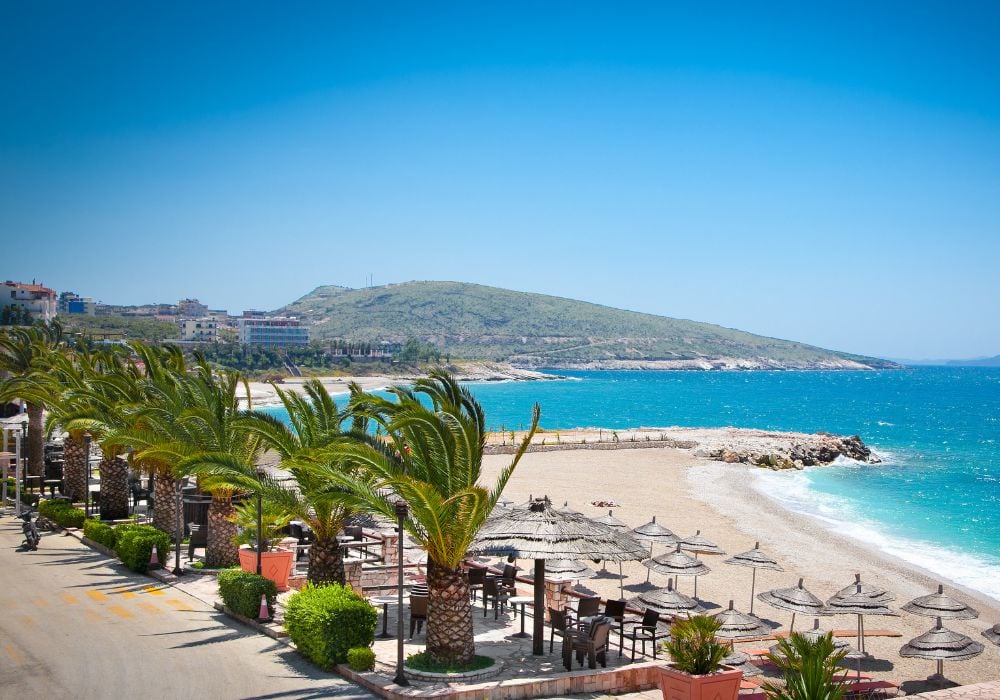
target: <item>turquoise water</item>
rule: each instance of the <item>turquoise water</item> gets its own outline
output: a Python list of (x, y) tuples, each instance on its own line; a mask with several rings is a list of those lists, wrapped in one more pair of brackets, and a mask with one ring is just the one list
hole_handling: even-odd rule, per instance
[(886, 460), (881, 465), (860, 465), (848, 462), (794, 473), (761, 472), (760, 486), (788, 507), (822, 517), (830, 527), (871, 542), (898, 556), (1000, 599), (1000, 369), (916, 368), (897, 371), (855, 372), (558, 372), (577, 381), (474, 384), (474, 392), (485, 408), (491, 429), (522, 427), (536, 401), (542, 406), (542, 426), (549, 430), (582, 427), (623, 428), (665, 426), (712, 427), (725, 426), (811, 432), (820, 431), (859, 435)]

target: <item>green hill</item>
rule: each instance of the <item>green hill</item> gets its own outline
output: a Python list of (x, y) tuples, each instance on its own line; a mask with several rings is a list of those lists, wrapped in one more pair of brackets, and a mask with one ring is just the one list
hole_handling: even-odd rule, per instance
[(632, 312), (574, 300), (458, 282), (409, 282), (356, 290), (335, 286), (322, 286), (276, 312), (310, 321), (313, 339), (382, 340), (401, 342), (412, 336), (433, 343), (453, 358), (504, 360), (521, 366), (619, 368), (746, 368), (860, 369), (898, 366), (891, 362), (830, 351), (799, 343), (763, 337), (710, 324)]

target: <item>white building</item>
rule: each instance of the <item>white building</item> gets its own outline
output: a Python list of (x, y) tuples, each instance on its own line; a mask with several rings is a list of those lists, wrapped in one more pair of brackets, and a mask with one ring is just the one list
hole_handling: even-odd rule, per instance
[(214, 342), (218, 340), (218, 323), (214, 318), (204, 317), (205, 318), (187, 319), (180, 319), (178, 322), (181, 333), (181, 339), (185, 341), (204, 342)]
[(302, 325), (301, 321), (292, 317), (264, 317), (263, 313), (254, 311), (245, 311), (243, 316), (237, 320), (239, 339), (241, 344), (266, 346), (274, 347), (308, 345), (309, 341), (308, 328)]
[(7, 280), (0, 289), (0, 308), (8, 306), (15, 306), (27, 310), (31, 315), (34, 321), (50, 322), (57, 314), (57, 295), (55, 291), (38, 284), (24, 284)]

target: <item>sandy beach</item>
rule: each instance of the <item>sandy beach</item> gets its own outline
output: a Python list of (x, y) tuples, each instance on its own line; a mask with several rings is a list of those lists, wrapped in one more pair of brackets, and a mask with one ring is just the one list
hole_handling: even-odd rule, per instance
[[(711, 604), (713, 613), (733, 599), (737, 609), (748, 612), (752, 570), (722, 563), (728, 556), (751, 549), (756, 541), (783, 566), (784, 572), (758, 570), (756, 592), (794, 585), (803, 576), (806, 588), (823, 600), (854, 581), (854, 573), (862, 573), (862, 580), (878, 585), (897, 595), (890, 607), (895, 610), (915, 597), (934, 592), (940, 579), (903, 561), (829, 530), (821, 521), (790, 512), (752, 487), (764, 470), (740, 464), (726, 464), (699, 457), (692, 450), (666, 447), (657, 449), (577, 450), (526, 453), (503, 494), (519, 504), (531, 496), (547, 495), (559, 505), (568, 500), (570, 506), (591, 517), (606, 514), (609, 508), (590, 505), (595, 500), (614, 500), (614, 516), (635, 528), (655, 517), (681, 538), (698, 531), (728, 552), (725, 557), (704, 557), (712, 572), (698, 579), (698, 598)], [(900, 632), (902, 637), (867, 637), (867, 649), (875, 658), (862, 664), (863, 672), (900, 683), (910, 693), (931, 688), (921, 682), (935, 670), (933, 661), (900, 658), (898, 650), (906, 641), (931, 629), (935, 620), (903, 612), (897, 617), (870, 617), (865, 620), (866, 630), (886, 629)], [(985, 644), (987, 650), (976, 659), (945, 664), (946, 676), (960, 685), (1000, 678), (1000, 649), (981, 638), (981, 631), (1000, 621), (1000, 602), (942, 581), (950, 593), (981, 611), (978, 620), (946, 620), (944, 625)], [(580, 586), (608, 597), (619, 598), (618, 565), (609, 565), (607, 573)], [(646, 568), (637, 562), (624, 564), (626, 599), (646, 589)], [(792, 615), (755, 600), (754, 613), (787, 629)], [(842, 615), (818, 618), (824, 629), (856, 629), (856, 616)], [(484, 473), (492, 478), (509, 460), (509, 455), (490, 455), (484, 459)], [(796, 617), (796, 630), (812, 626), (813, 618)], [(692, 595), (693, 581), (680, 579), (680, 591)], [(666, 578), (653, 573), (651, 584), (665, 587)], [(737, 648), (761, 648), (765, 643), (738, 644)]]

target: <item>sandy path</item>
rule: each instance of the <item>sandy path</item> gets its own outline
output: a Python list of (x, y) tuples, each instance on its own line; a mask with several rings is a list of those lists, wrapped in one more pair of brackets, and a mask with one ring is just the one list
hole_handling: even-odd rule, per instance
[[(854, 580), (854, 573), (895, 593), (894, 609), (915, 597), (931, 592), (937, 581), (915, 567), (828, 531), (820, 522), (791, 513), (750, 488), (757, 469), (702, 460), (686, 450), (666, 448), (636, 450), (539, 452), (526, 454), (504, 493), (515, 502), (523, 502), (531, 495), (547, 494), (558, 506), (568, 500), (570, 506), (592, 517), (608, 512), (589, 503), (597, 499), (612, 499), (619, 504), (613, 515), (634, 527), (647, 522), (653, 517), (683, 538), (698, 529), (730, 555), (750, 549), (758, 539), (763, 550), (778, 559), (785, 571), (758, 570), (757, 591), (794, 585), (801, 575), (808, 589), (824, 600)], [(934, 620), (903, 613), (898, 617), (866, 618), (866, 629), (888, 628), (902, 632), (903, 638), (868, 638), (867, 649), (876, 659), (865, 663), (862, 670), (876, 677), (909, 682), (921, 680), (934, 671), (934, 662), (901, 658), (897, 651), (904, 642), (930, 629)], [(954, 589), (952, 593), (980, 610), (979, 620), (945, 622), (946, 626), (986, 643), (986, 651), (974, 660), (945, 664), (946, 676), (961, 684), (1000, 679), (1000, 649), (980, 637), (980, 632), (1000, 620), (1000, 602)], [(748, 611), (751, 569), (722, 564), (723, 557), (707, 557), (712, 572), (698, 580), (699, 598), (724, 607), (732, 597), (738, 610)], [(626, 598), (642, 591), (647, 569), (638, 563), (624, 564)], [(587, 587), (606, 597), (618, 597), (618, 575), (584, 581)], [(753, 612), (787, 628), (792, 616), (757, 601)], [(822, 628), (853, 629), (857, 622), (853, 615), (819, 618)], [(484, 471), (493, 476), (510, 458), (497, 455), (484, 459)], [(692, 594), (693, 581), (681, 579), (680, 591)], [(812, 619), (798, 617), (795, 626), (812, 626)], [(666, 578), (653, 574), (652, 583), (665, 586)], [(907, 682), (907, 690), (917, 690)]]

